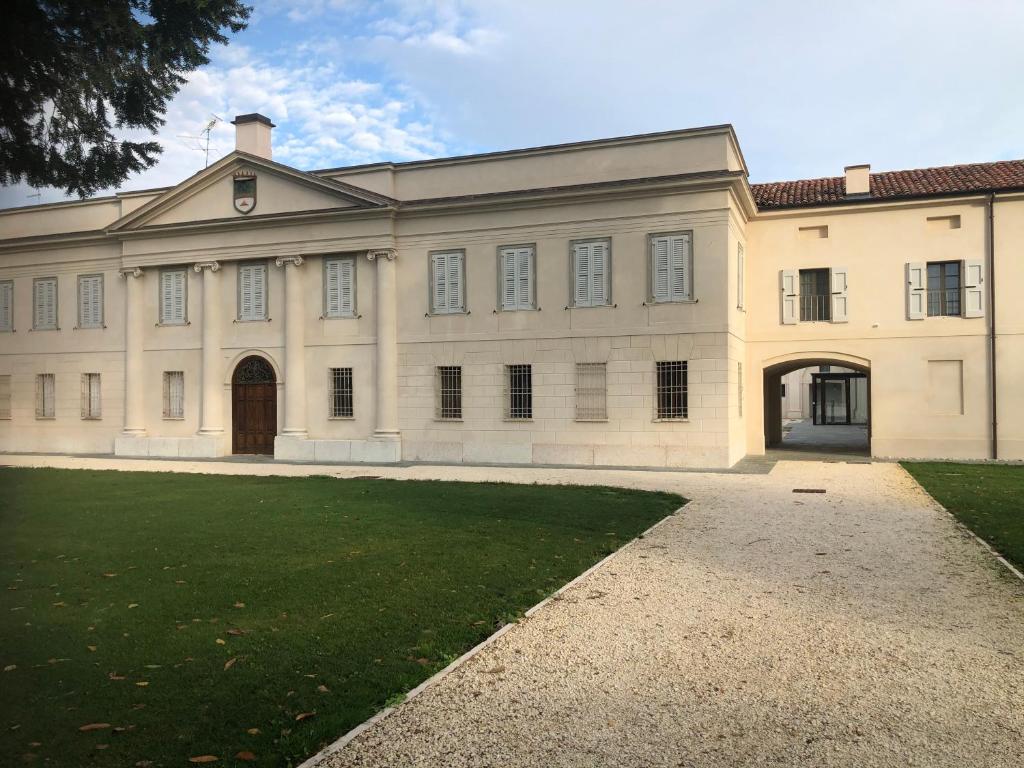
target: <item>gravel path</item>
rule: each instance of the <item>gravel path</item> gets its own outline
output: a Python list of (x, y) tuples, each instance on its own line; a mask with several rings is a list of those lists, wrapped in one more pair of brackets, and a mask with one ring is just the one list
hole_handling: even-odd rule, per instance
[[(320, 767), (365, 766), (906, 766), (1024, 766), (1024, 584), (1009, 576), (894, 464), (780, 463), (769, 476), (591, 472), (571, 476), (578, 480), (669, 489), (694, 499), (681, 513), (599, 569), (430, 688), (367, 730)], [(537, 482), (571, 477), (560, 470), (514, 470)], [(793, 487), (827, 488), (827, 494), (793, 494)], [(437, 474), (443, 468), (414, 468), (403, 474)]]

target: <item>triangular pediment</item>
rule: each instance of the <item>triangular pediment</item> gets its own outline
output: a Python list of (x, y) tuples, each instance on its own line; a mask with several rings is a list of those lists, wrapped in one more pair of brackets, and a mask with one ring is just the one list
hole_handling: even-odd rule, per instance
[[(360, 208), (375, 209), (390, 206), (395, 202), (387, 197), (340, 182), (316, 176), (278, 163), (241, 152), (234, 152), (114, 222), (108, 231), (129, 231), (148, 228), (206, 222), (231, 222), (314, 212)], [(254, 179), (254, 201), (245, 213), (236, 208), (236, 181), (239, 177)]]

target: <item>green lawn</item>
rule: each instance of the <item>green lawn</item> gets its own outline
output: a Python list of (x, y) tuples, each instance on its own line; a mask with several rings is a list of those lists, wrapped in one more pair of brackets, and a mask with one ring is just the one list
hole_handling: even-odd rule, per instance
[(1024, 568), (1024, 466), (915, 462), (903, 462), (903, 466), (935, 499), (1018, 568)]
[[(682, 505), (681, 497), (622, 489), (314, 478), (267, 478), (0, 468), (0, 763), (63, 766), (185, 766), (193, 756), (216, 755), (219, 765), (295, 765), (408, 690), (607, 554)], [(250, 751), (255, 761), (235, 757)]]

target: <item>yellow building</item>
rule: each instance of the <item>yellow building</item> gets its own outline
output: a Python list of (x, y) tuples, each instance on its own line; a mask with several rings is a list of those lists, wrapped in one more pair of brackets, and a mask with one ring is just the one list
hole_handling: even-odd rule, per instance
[(271, 160), (271, 122), (259, 114), (236, 118), (237, 151), (174, 187), (0, 211), (0, 450), (170, 456), (272, 453), (279, 459), (329, 461), (422, 461), (726, 467), (781, 440), (783, 375), (822, 364), (854, 374), (866, 391), (870, 450), (873, 456), (1024, 459), (1024, 410), (1016, 397), (1024, 382), (1024, 315), (1011, 294), (1024, 283), (1024, 160), (876, 174), (855, 165), (836, 178), (752, 185), (735, 134), (729, 125), (452, 158), (302, 172)]

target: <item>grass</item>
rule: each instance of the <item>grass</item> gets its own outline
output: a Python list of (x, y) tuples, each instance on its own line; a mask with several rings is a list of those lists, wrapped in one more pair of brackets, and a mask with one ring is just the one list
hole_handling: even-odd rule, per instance
[(673, 495), (606, 488), (302, 478), (269, 478), (0, 468), (0, 753), (10, 762), (59, 766), (183, 766), (193, 757), (215, 755), (219, 765), (293, 766), (403, 694), (585, 569), (679, 507), (685, 500)]
[(1018, 568), (1024, 568), (1024, 466), (917, 462), (904, 462), (903, 466), (935, 499)]

